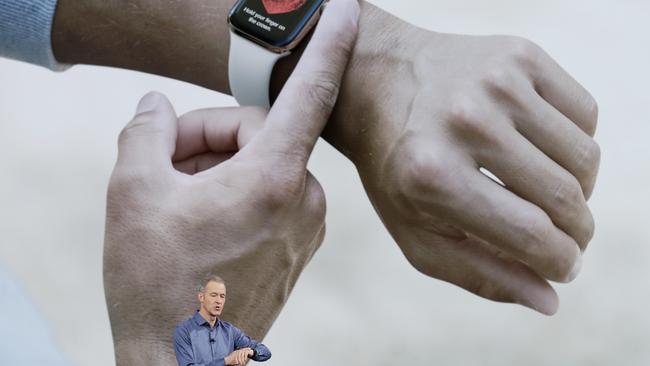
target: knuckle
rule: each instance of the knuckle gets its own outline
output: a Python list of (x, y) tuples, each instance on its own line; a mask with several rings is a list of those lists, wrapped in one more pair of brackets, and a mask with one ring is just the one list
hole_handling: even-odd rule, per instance
[(463, 139), (470, 139), (475, 144), (478, 142), (491, 144), (498, 144), (503, 135), (496, 132), (501, 127), (499, 123), (488, 123), (489, 117), (485, 109), (477, 102), (475, 98), (465, 95), (452, 98), (449, 109), (449, 113), (448, 117), (454, 132), (457, 136)]
[(587, 114), (587, 118), (585, 122), (586, 124), (587, 133), (591, 136), (595, 135), (599, 114), (599, 106), (596, 100), (590, 95), (587, 97), (586, 108)]
[[(572, 271), (576, 261), (575, 255), (569, 254), (567, 250), (568, 246), (562, 244), (550, 242), (551, 232), (554, 228), (552, 221), (545, 215), (532, 215), (526, 220), (522, 220), (521, 227), (522, 236), (525, 241), (524, 254), (526, 257), (526, 262), (533, 265), (545, 276), (551, 280), (556, 281), (565, 281), (569, 276)], [(576, 246), (572, 241), (565, 244)]]
[(591, 212), (587, 217), (584, 224), (583, 233), (583, 237), (578, 242), (582, 251), (586, 250), (588, 244), (593, 238), (595, 234), (595, 221)]
[[(338, 63), (343, 60), (348, 60), (352, 54), (355, 42), (355, 32), (347, 28), (347, 26), (343, 26), (333, 30), (332, 32), (323, 43), (325, 48), (323, 53), (332, 56), (327, 58), (333, 60), (333, 62)], [(348, 26), (356, 27), (356, 23), (352, 22)]]
[(592, 168), (589, 170), (593, 171), (597, 170), (598, 166), (600, 165), (601, 155), (601, 150), (599, 144), (594, 141), (595, 140), (590, 140), (582, 150), (579, 156), (579, 161), (581, 162), (581, 166), (586, 166)]
[(483, 78), (483, 85), (490, 91), (501, 96), (506, 96), (511, 100), (515, 95), (515, 74), (510, 70), (502, 62), (489, 68), (486, 72)]
[(594, 221), (592, 216), (585, 204), (585, 197), (582, 186), (574, 178), (570, 182), (558, 185), (553, 196), (555, 211), (562, 228), (573, 237), (580, 247), (584, 249), (593, 236), (594, 232)]
[(471, 131), (482, 132), (483, 126), (481, 109), (474, 99), (468, 96), (457, 96), (452, 98), (449, 109), (449, 119), (453, 122), (453, 126), (463, 131)]
[(552, 279), (564, 283), (571, 282), (574, 278), (573, 270), (576, 265), (578, 261), (579, 251), (577, 255), (573, 254), (564, 254), (558, 255), (554, 258), (552, 260), (551, 264), (552, 268), (551, 275)]
[(307, 99), (311, 105), (323, 110), (330, 110), (334, 108), (340, 89), (340, 82), (337, 77), (328, 71), (320, 71), (311, 74), (308, 79), (303, 78), (302, 81), (305, 87), (301, 90), (305, 90)]
[(550, 230), (552, 229), (553, 225), (550, 219), (545, 215), (536, 213), (524, 215), (516, 222), (517, 228), (523, 241), (523, 244), (526, 249), (526, 255), (532, 257), (539, 257), (544, 250), (546, 244), (550, 236)]
[(508, 46), (506, 56), (510, 61), (527, 69), (535, 66), (543, 52), (540, 46), (533, 42), (523, 37), (509, 37)]
[(558, 184), (554, 190), (552, 198), (553, 202), (553, 205), (560, 216), (567, 220), (574, 220), (579, 215), (584, 197), (581, 187), (577, 180), (572, 179), (567, 182), (562, 182)]
[[(530, 105), (521, 91), (521, 72), (514, 72), (508, 63), (498, 62), (486, 69), (481, 79), (479, 79), (479, 87), (483, 90), (490, 96), (491, 100), (508, 106), (518, 112), (524, 112), (530, 110)], [(485, 108), (482, 108), (483, 115), (485, 115)]]
[(404, 154), (404, 159), (402, 161), (406, 162), (405, 170), (402, 177), (402, 189), (411, 194), (424, 195), (439, 191), (444, 191), (446, 187), (452, 184), (451, 179), (450, 170), (445, 161), (437, 155), (428, 151), (415, 148), (408, 148)]
[(564, 224), (560, 226), (575, 242), (580, 248), (580, 249), (584, 251), (594, 235), (595, 231), (595, 222), (592, 213), (586, 205), (581, 204), (581, 207), (575, 210), (574, 213), (569, 213), (570, 211), (563, 213), (562, 219)]
[(593, 182), (599, 168), (601, 156), (601, 150), (599, 145), (593, 140), (589, 139), (582, 143), (576, 144), (574, 155), (574, 159), (579, 170), (578, 171), (579, 178), (585, 192), (592, 190), (590, 186)]

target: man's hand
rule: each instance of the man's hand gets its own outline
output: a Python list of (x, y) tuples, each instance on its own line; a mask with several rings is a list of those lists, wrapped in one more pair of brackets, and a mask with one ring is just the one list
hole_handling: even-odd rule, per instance
[[(558, 305), (557, 296), (546, 280), (565, 282), (574, 279), (580, 269), (581, 255), (594, 233), (594, 222), (586, 202), (593, 190), (599, 163), (599, 148), (592, 138), (596, 129), (597, 107), (593, 98), (540, 48), (527, 40), (504, 36), (482, 37), (438, 34), (411, 27), (400, 21), (387, 24), (384, 14), (365, 7), (360, 23), (359, 38), (332, 122), (326, 127), (326, 137), (355, 162), (371, 201), (388, 229), (414, 267), (427, 275), (453, 283), (488, 299), (519, 303), (547, 314), (555, 313)], [(480, 172), (480, 167), (489, 170), (505, 185), (500, 185)], [(384, 32), (377, 34), (379, 18), (383, 20)]]
[(234, 351), (224, 359), (225, 365), (245, 365), (254, 354), (253, 350), (249, 348), (245, 348)]
[(321, 243), (324, 235), (325, 198), (320, 185), (306, 168), (310, 154), (328, 118), (337, 96), (340, 82), (355, 38), (359, 8), (354, 0), (331, 0), (309, 46), (286, 87), (270, 111), (253, 108), (228, 108), (195, 111), (178, 118), (168, 100), (160, 94), (150, 93), (139, 104), (137, 114), (120, 135), (118, 160), (109, 184), (104, 263), (105, 288), (118, 365), (175, 364), (169, 341), (175, 324), (192, 314), (196, 307), (195, 284), (207, 273), (218, 273), (227, 281), (229, 302), (224, 317), (255, 338), (262, 339), (285, 303), (299, 275)]

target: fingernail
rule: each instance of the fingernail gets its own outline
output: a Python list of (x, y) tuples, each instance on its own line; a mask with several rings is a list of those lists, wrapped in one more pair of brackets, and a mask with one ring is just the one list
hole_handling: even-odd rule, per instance
[(156, 92), (150, 92), (143, 97), (138, 104), (136, 111), (136, 114), (141, 114), (147, 112), (152, 111), (156, 109), (159, 103), (160, 99), (160, 94)]

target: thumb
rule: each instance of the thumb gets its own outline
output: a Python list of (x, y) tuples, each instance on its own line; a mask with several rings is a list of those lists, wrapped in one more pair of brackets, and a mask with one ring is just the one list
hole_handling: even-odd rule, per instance
[(155, 92), (150, 92), (140, 100), (134, 117), (121, 132), (118, 141), (118, 166), (127, 166), (137, 169), (157, 169), (172, 168), (171, 158), (174, 153), (178, 128), (176, 114), (169, 100), (162, 94)]
[(344, 73), (355, 43), (360, 10), (357, 0), (330, 0), (316, 29), (314, 34), (294, 71), (288, 80), (269, 113), (263, 129), (251, 142), (251, 150), (258, 156), (276, 156), (285, 163), (288, 157), (305, 166), (315, 144), (329, 118), (336, 101)]

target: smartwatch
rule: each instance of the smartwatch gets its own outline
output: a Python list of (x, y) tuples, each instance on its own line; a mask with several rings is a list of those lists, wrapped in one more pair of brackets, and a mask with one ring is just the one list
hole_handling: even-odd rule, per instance
[(229, 79), (231, 92), (241, 106), (258, 106), (270, 108), (269, 90), (272, 71), (278, 60), (289, 55), (293, 50), (316, 24), (327, 0), (238, 0), (229, 13), (228, 22), (231, 30), (229, 60)]

